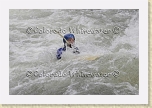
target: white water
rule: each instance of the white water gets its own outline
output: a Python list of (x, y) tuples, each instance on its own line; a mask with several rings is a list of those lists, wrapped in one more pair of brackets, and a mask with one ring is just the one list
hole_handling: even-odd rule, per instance
[[(139, 15), (138, 10), (9, 10), (9, 64), (10, 69), (9, 78), (9, 95), (14, 95), (81, 95), (135, 95), (139, 94), (139, 41), (138, 43), (139, 35)], [(69, 33), (69, 28), (76, 28), (80, 30), (95, 30), (93, 29), (111, 30), (115, 27), (119, 27), (119, 33), (115, 34), (110, 30), (107, 35), (102, 32), (97, 32), (93, 34), (85, 33), (77, 33), (75, 30), (74, 34), (76, 39), (76, 45), (79, 49), (81, 53), (78, 56), (68, 51), (64, 53), (61, 60), (56, 60), (56, 52), (58, 48), (63, 47), (62, 38), (57, 34), (52, 31), (48, 33), (41, 33), (43, 28), (51, 30), (60, 30), (66, 30), (60, 34), (64, 35), (64, 32)], [(79, 77), (74, 74), (76, 72), (86, 74), (92, 73), (90, 74), (101, 73), (106, 74), (107, 72), (108, 77)], [(85, 56), (100, 56), (99, 58), (91, 61), (79, 59)], [(32, 27), (32, 29), (38, 27), (39, 33), (34, 33), (28, 34), (26, 31), (28, 27)], [(60, 77), (59, 76), (53, 77), (40, 76), (44, 72), (48, 75), (61, 73), (65, 75)], [(31, 72), (35, 72), (39, 73), (39, 76), (25, 76)], [(119, 76), (114, 77), (117, 73), (114, 74), (114, 70), (119, 72)], [(69, 71), (75, 76), (73, 77), (69, 76)]]

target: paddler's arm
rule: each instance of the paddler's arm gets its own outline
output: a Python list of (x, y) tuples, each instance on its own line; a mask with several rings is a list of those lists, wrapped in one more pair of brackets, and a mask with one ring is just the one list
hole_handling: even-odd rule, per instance
[(60, 47), (57, 51), (57, 56), (56, 54), (57, 59), (61, 59), (61, 57), (63, 49), (61, 48)]

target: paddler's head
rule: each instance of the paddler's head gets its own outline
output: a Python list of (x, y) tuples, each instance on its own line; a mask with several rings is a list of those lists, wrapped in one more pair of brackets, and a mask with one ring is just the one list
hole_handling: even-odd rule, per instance
[[(73, 45), (75, 41), (75, 38), (73, 34), (66, 34), (66, 35), (65, 34), (63, 39), (64, 45), (67, 44), (67, 46), (71, 47), (71, 45)], [(64, 38), (66, 38), (64, 39)], [(65, 40), (65, 39), (67, 39)], [(67, 40), (67, 42), (66, 41)], [(68, 42), (68, 43), (67, 43)]]

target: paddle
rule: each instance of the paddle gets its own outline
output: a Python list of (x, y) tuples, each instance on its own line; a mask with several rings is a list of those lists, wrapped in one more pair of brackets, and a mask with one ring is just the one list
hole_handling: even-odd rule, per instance
[(66, 43), (70, 44), (64, 37), (64, 36), (60, 34), (60, 33), (55, 30), (53, 31), (57, 32), (66, 42)]

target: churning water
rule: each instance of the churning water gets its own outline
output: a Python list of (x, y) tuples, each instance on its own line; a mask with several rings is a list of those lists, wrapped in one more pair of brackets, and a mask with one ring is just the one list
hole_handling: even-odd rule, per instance
[[(77, 10), (29, 10), (9, 10), (9, 94), (12, 95), (138, 95), (139, 93), (139, 23), (139, 10)], [(63, 47), (63, 39), (53, 30), (58, 30), (62, 35), (72, 32), (75, 36), (76, 40), (75, 45), (80, 49), (80, 54), (76, 55), (69, 50), (63, 53), (61, 61), (56, 59), (56, 52), (58, 48)], [(96, 59), (89, 59), (93, 57)], [(84, 57), (88, 57), (87, 59)]]

